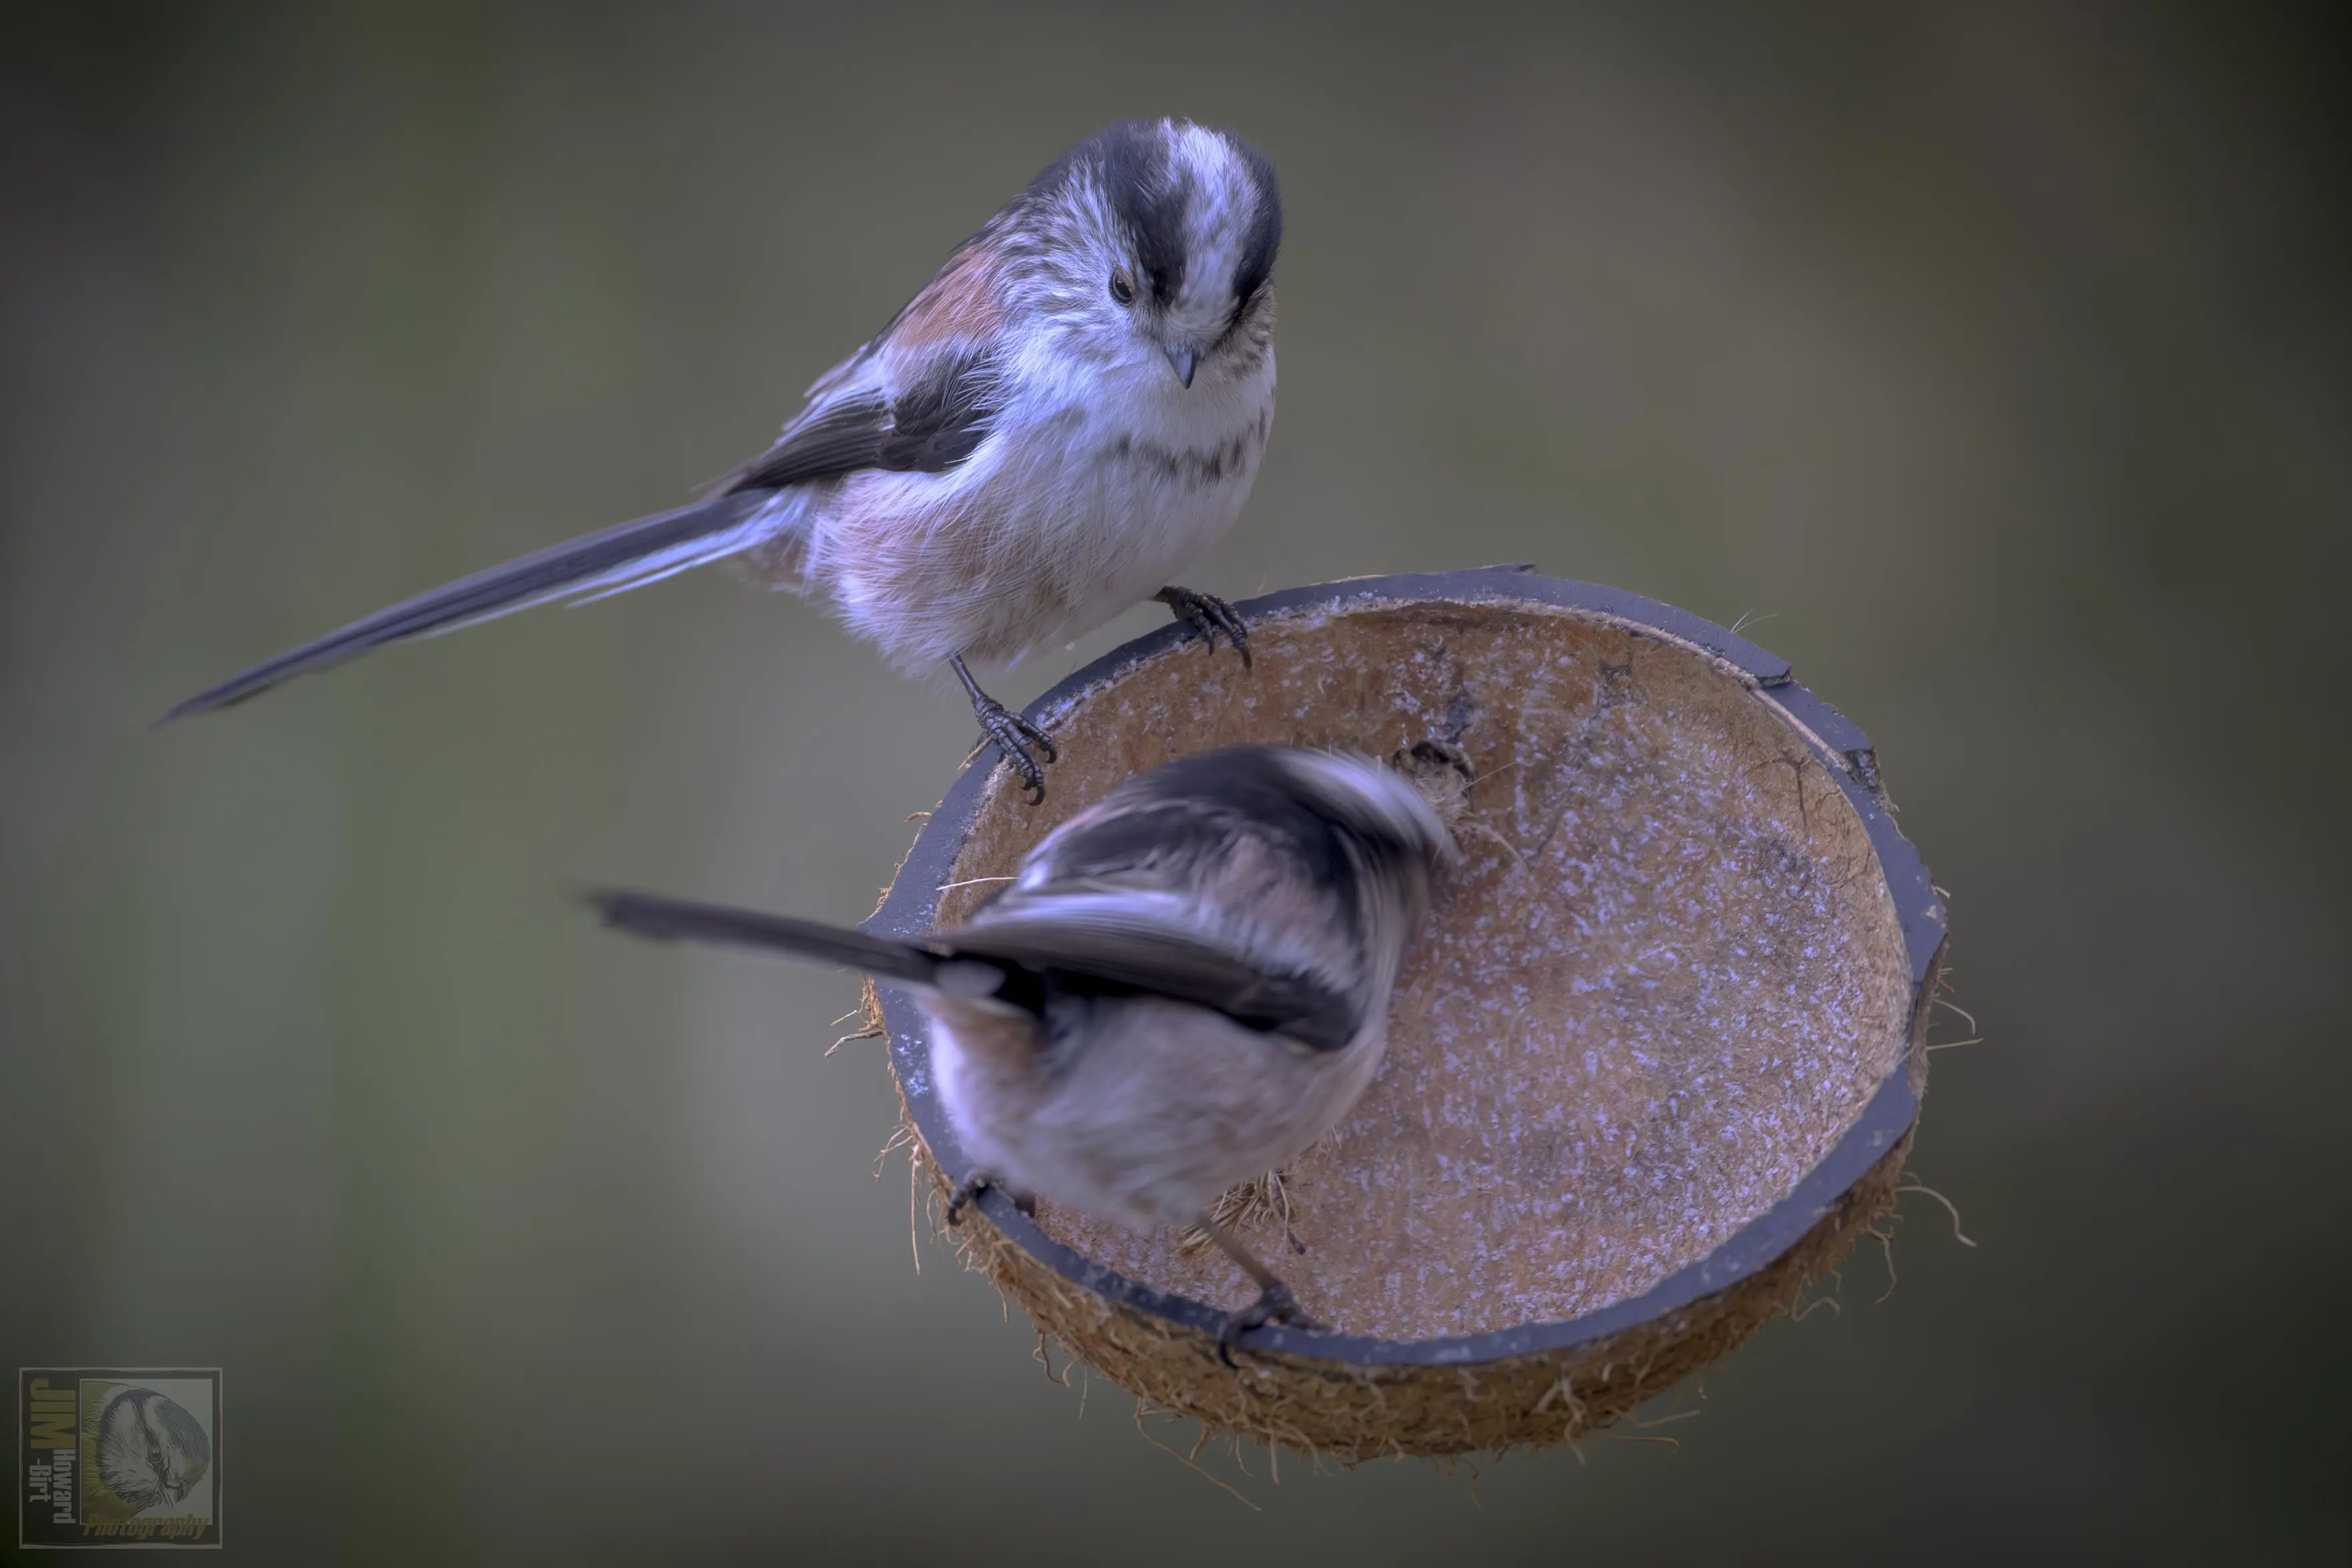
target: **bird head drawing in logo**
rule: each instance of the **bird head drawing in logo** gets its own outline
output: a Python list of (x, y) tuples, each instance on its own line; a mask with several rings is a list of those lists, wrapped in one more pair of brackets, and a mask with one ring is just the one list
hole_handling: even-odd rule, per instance
[(91, 1488), (88, 1500), (93, 1512), (119, 1512), (123, 1518), (183, 1500), (205, 1476), (212, 1461), (212, 1441), (195, 1417), (179, 1403), (152, 1388), (125, 1385), (104, 1401), (95, 1420), (97, 1487)]

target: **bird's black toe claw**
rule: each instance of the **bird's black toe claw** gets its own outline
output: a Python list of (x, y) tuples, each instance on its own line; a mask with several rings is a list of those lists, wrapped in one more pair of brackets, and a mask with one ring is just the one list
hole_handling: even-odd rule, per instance
[(1254, 664), (1246, 627), (1230, 603), (1219, 597), (1178, 587), (1168, 587), (1154, 597), (1170, 607), (1176, 617), (1194, 626), (1202, 634), (1210, 651), (1213, 653), (1218, 632), (1223, 632), (1248, 668)]
[(1058, 759), (1057, 750), (1045, 731), (1024, 716), (1010, 710), (992, 698), (975, 705), (975, 714), (988, 740), (992, 741), (1016, 773), (1034, 805), (1043, 800), (1043, 771), (1033, 747), (1049, 763)]
[(1043, 771), (1032, 747), (1049, 762), (1057, 760), (1058, 751), (1045, 730), (988, 695), (980, 687), (961, 653), (951, 654), (948, 662), (967, 694), (984, 737), (982, 747), (993, 743), (1022, 781), (1033, 805), (1043, 802)]
[(1034, 1218), (1037, 1202), (1034, 1195), (1015, 1191), (983, 1171), (969, 1176), (958, 1184), (950, 1195), (945, 1218), (947, 1225), (952, 1228), (959, 1226), (963, 1214), (982, 1192), (995, 1187), (1006, 1192), (1017, 1210), (1024, 1216)]
[(1273, 1322), (1315, 1332), (1321, 1326), (1306, 1316), (1288, 1287), (1276, 1281), (1264, 1287), (1259, 1295), (1251, 1304), (1227, 1314), (1219, 1326), (1217, 1351), (1218, 1357), (1227, 1367), (1238, 1369), (1231, 1353), (1242, 1334), (1251, 1329)]

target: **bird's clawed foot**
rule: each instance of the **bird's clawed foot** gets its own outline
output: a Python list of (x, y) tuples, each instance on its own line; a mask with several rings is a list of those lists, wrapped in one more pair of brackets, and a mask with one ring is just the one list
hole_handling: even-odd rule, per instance
[(1045, 730), (1020, 715), (1012, 711), (980, 688), (960, 654), (950, 661), (968, 695), (987, 741), (994, 744), (1021, 779), (1033, 805), (1043, 801), (1043, 770), (1032, 747), (1049, 763), (1057, 760), (1057, 750)]
[(1213, 653), (1218, 632), (1223, 632), (1241, 656), (1246, 669), (1253, 662), (1246, 628), (1229, 602), (1218, 597), (1171, 585), (1160, 591), (1154, 598), (1171, 608), (1177, 618), (1190, 623), (1201, 632), (1210, 650)]
[(1217, 1356), (1228, 1368), (1237, 1368), (1231, 1353), (1243, 1333), (1273, 1322), (1317, 1332), (1321, 1326), (1306, 1317), (1289, 1287), (1257, 1260), (1225, 1227), (1205, 1213), (1193, 1222), (1224, 1255), (1235, 1264), (1260, 1288), (1258, 1296), (1251, 1304), (1227, 1314), (1220, 1323), (1217, 1338)]
[(1043, 800), (1043, 768), (1030, 748), (1033, 745), (1048, 763), (1057, 759), (1057, 751), (1044, 730), (990, 697), (974, 704), (975, 714), (986, 737), (994, 743), (1019, 778), (1034, 806)]
[(963, 1213), (982, 1192), (992, 1187), (1003, 1188), (1011, 1198), (1016, 1209), (1027, 1218), (1034, 1218), (1036, 1201), (1034, 1196), (1013, 1192), (987, 1173), (974, 1173), (959, 1183), (950, 1193), (944, 1218), (950, 1228), (959, 1226)]
[(1251, 1329), (1274, 1322), (1312, 1331), (1321, 1327), (1305, 1315), (1288, 1287), (1277, 1279), (1270, 1279), (1261, 1286), (1259, 1296), (1250, 1304), (1225, 1315), (1219, 1328), (1217, 1352), (1220, 1360), (1229, 1368), (1237, 1368), (1231, 1353), (1242, 1334)]

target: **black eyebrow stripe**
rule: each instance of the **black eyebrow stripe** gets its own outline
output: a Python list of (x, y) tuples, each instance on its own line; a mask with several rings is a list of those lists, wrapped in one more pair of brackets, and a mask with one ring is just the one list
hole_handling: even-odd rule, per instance
[(1249, 172), (1256, 199), (1234, 281), (1236, 302), (1245, 305), (1270, 278), (1283, 235), (1283, 214), (1278, 179), (1273, 165), (1255, 146), (1234, 138), (1234, 142)]
[(1110, 128), (1096, 139), (1104, 189), (1113, 209), (1133, 239), (1139, 265), (1150, 284), (1156, 301), (1164, 304), (1181, 291), (1188, 267), (1181, 223), (1189, 193), (1189, 182), (1171, 178), (1167, 147), (1156, 126), (1128, 122)]

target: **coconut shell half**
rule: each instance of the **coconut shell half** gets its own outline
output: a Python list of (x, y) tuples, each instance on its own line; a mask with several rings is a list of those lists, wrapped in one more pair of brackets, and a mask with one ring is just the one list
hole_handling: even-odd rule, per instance
[[(956, 1230), (969, 1260), (1095, 1371), (1165, 1410), (1339, 1461), (1564, 1441), (1622, 1415), (1723, 1354), (1793, 1302), (1892, 1204), (1925, 1082), (1923, 1034), (1946, 932), (1943, 904), (1893, 820), (1870, 742), (1759, 646), (1665, 604), (1512, 568), (1339, 581), (1244, 603), (1255, 667), (1176, 624), (1130, 643), (1066, 681), (1028, 710), (1062, 750), (1034, 808), (992, 752), (962, 774), (922, 831), (868, 928), (907, 937), (957, 925), (1051, 827), (1126, 779), (1177, 756), (1234, 742), (1280, 742), (1457, 764), (1447, 808), (1463, 851), (1400, 977), (1385, 1062), (1361, 1101), (1328, 1139), (1228, 1203), (1225, 1212), (1328, 1332), (1252, 1330), (1229, 1369), (1214, 1354), (1219, 1319), (1255, 1293), (1237, 1269), (1180, 1231), (1140, 1234), (1045, 1204), (1032, 1218), (986, 1190)], [(883, 991), (879, 1009), (919, 1160), (942, 1193), (971, 1173), (930, 1084), (925, 1018), (907, 996)]]

